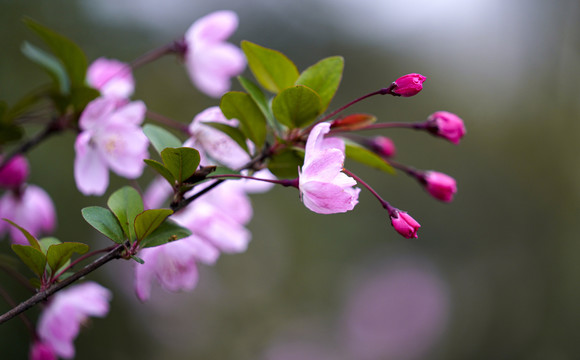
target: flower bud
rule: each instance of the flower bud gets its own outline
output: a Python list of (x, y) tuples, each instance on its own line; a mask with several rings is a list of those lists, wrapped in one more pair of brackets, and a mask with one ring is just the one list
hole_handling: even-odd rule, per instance
[(455, 144), (458, 144), (460, 139), (465, 135), (466, 131), (463, 120), (454, 114), (446, 111), (438, 111), (429, 116), (427, 123), (427, 130), (434, 135), (444, 138)]
[(17, 189), (26, 181), (29, 174), (29, 167), (28, 162), (25, 157), (21, 155), (17, 155), (8, 161), (8, 162), (0, 171), (0, 187), (11, 189)]
[(404, 237), (408, 239), (411, 238), (418, 238), (417, 231), (420, 226), (418, 222), (405, 212), (399, 210), (395, 210), (394, 214), (391, 215), (391, 222), (396, 231)]
[(394, 143), (390, 138), (383, 136), (376, 136), (369, 141), (369, 146), (371, 150), (382, 157), (387, 158), (394, 157), (396, 150)]
[(425, 186), (430, 195), (437, 199), (441, 201), (448, 202), (452, 201), (453, 196), (457, 191), (457, 187), (455, 179), (443, 173), (432, 171), (427, 171), (424, 176)]
[(43, 343), (39, 341), (35, 341), (30, 350), (29, 359), (32, 360), (57, 360), (56, 355), (51, 347), (47, 344)]
[(422, 84), (426, 79), (426, 77), (420, 74), (416, 73), (412, 73), (403, 76), (399, 78), (393, 83), (395, 86), (391, 93), (404, 97), (408, 97), (413, 96), (419, 93), (422, 89)]

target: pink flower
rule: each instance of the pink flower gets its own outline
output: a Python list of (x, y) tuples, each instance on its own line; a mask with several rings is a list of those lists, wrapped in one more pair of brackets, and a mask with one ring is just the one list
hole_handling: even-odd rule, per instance
[(53, 297), (51, 302), (46, 307), (40, 316), (37, 328), (38, 335), (42, 343), (51, 348), (60, 357), (68, 359), (74, 357), (75, 351), (73, 342), (80, 330), (80, 325), (90, 316), (103, 317), (109, 312), (109, 302), (112, 296), (109, 290), (94, 282), (87, 282), (59, 292)]
[(236, 30), (238, 23), (238, 18), (235, 12), (229, 11), (217, 11), (203, 17), (194, 22), (185, 34), (185, 64), (193, 83), (204, 93), (213, 97), (219, 97), (229, 90), (231, 83), (230, 78), (238, 75), (244, 70), (246, 62), (243, 52), (237, 47), (224, 41)]
[(317, 213), (326, 214), (345, 212), (353, 209), (358, 202), (359, 188), (353, 188), (357, 181), (341, 172), (345, 158), (344, 143), (340, 138), (323, 138), (330, 130), (330, 123), (320, 123), (314, 127), (310, 133), (306, 143), (304, 164), (299, 172), (299, 188), (304, 205), (309, 209)]
[[(187, 144), (199, 150), (203, 150), (210, 159), (209, 163), (213, 163), (212, 160), (233, 169), (241, 167), (250, 161), (250, 156), (233, 140), (223, 132), (204, 124), (206, 122), (215, 122), (228, 125), (234, 127), (238, 127), (238, 119), (232, 119), (228, 120), (224, 115), (219, 107), (215, 106), (206, 109), (194, 117), (192, 122), (189, 127), (189, 131), (191, 135), (191, 142)], [(250, 149), (254, 145), (249, 143)]]
[[(7, 192), (0, 198), (0, 219), (5, 218), (10, 220), (21, 227), (25, 229), (35, 237), (43, 233), (51, 233), (54, 229), (56, 220), (55, 209), (52, 201), (50, 197), (44, 190), (37, 186), (29, 185), (19, 193)], [(4, 221), (0, 221), (0, 236), (9, 231), (13, 243), (18, 244), (28, 244), (28, 242), (22, 233), (15, 227)]]
[(9, 189), (17, 189), (26, 181), (29, 174), (29, 167), (28, 162), (24, 156), (20, 155), (16, 155), (5, 164), (0, 170), (0, 186)]
[(155, 247), (143, 249), (138, 255), (146, 262), (143, 264), (137, 264), (135, 270), (135, 288), (137, 296), (141, 301), (145, 301), (150, 298), (152, 282), (155, 278), (165, 290), (173, 292), (180, 291), (190, 291), (194, 289), (197, 283), (198, 279), (197, 261), (200, 260), (209, 264), (213, 264), (219, 255), (218, 251), (194, 236), (193, 236)]
[(383, 136), (375, 136), (370, 142), (370, 148), (376, 153), (382, 157), (387, 158), (393, 157), (396, 153), (396, 149), (394, 143), (390, 138)]
[(52, 348), (48, 345), (38, 341), (35, 341), (31, 348), (29, 356), (29, 360), (57, 360), (56, 354), (54, 352)]
[(392, 225), (399, 234), (408, 239), (411, 238), (418, 238), (417, 231), (420, 226), (418, 222), (405, 212), (404, 211), (396, 210), (394, 214), (390, 216)]
[(438, 111), (429, 116), (427, 123), (427, 128), (432, 134), (446, 139), (455, 144), (458, 144), (460, 140), (466, 133), (466, 129), (463, 120), (454, 114), (446, 111)]
[(90, 65), (87, 71), (87, 81), (90, 86), (100, 91), (102, 96), (107, 97), (111, 97), (119, 99), (127, 99), (133, 94), (135, 85), (131, 69), (128, 64), (113, 59), (99, 58)]
[(419, 93), (422, 89), (422, 85), (426, 78), (426, 77), (420, 74), (416, 73), (412, 73), (403, 76), (397, 79), (394, 83), (396, 85), (392, 92), (403, 97), (408, 97), (413, 96)]
[(100, 97), (88, 104), (80, 118), (79, 125), (82, 131), (78, 136), (75, 143), (76, 156), (74, 173), (77, 186), (84, 195), (101, 195), (106, 191), (108, 184), (108, 172), (109, 168), (119, 175), (131, 179), (139, 177), (142, 173), (145, 164), (142, 160), (148, 156), (147, 149), (149, 142), (139, 125), (143, 122), (146, 109), (142, 101), (136, 101), (117, 108), (116, 99)]
[(457, 191), (457, 187), (455, 179), (443, 173), (432, 171), (427, 171), (424, 176), (424, 180), (426, 184), (426, 188), (429, 193), (435, 198), (442, 201), (447, 202), (452, 201), (453, 196)]

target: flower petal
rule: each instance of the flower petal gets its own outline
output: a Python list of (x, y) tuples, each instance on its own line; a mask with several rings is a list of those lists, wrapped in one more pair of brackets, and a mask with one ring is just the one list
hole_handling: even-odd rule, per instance
[(90, 132), (83, 132), (76, 138), (75, 147), (76, 154), (74, 166), (74, 174), (77, 187), (82, 194), (89, 195), (103, 195), (108, 186), (108, 170), (105, 162), (99, 153), (90, 143), (91, 136)]

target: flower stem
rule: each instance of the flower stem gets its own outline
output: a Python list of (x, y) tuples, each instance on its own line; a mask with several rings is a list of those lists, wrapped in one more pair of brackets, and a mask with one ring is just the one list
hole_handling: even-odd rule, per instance
[(187, 125), (176, 120), (167, 117), (149, 110), (146, 110), (146, 117), (158, 123), (174, 128), (179, 131), (189, 135), (189, 130)]
[(183, 53), (180, 46), (181, 42), (176, 40), (175, 42), (160, 47), (152, 50), (142, 55), (136, 59), (132, 61), (129, 65), (132, 69), (136, 69), (147, 64), (157, 60), (162, 57), (169, 54), (174, 53)]
[(355, 179), (355, 180), (363, 186), (380, 202), (382, 207), (388, 211), (389, 216), (392, 216), (398, 210), (392, 206), (385, 200), (369, 185), (363, 180), (355, 174), (345, 168), (343, 168), (343, 172), (348, 175)]
[(0, 324), (5, 322), (22, 313), (40, 302), (44, 301), (50, 296), (92, 272), (112, 260), (122, 258), (122, 253), (124, 249), (124, 245), (116, 245), (113, 249), (103, 256), (82, 268), (82, 269), (60, 282), (54, 284), (44, 290), (38, 292), (33, 296), (17, 305), (7, 312), (0, 316)]
[(271, 179), (257, 178), (255, 177), (237, 174), (225, 174), (221, 175), (211, 175), (206, 178), (213, 179), (217, 179), (240, 178), (253, 180), (267, 182), (276, 184), (281, 185), (287, 187), (291, 186), (292, 187), (298, 188), (298, 178), (294, 179), (281, 179), (283, 180), (275, 179), (277, 180)]

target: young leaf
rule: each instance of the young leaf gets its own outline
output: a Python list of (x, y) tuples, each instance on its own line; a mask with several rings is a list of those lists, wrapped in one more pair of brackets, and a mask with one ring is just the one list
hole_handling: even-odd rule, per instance
[(147, 210), (140, 214), (135, 218), (135, 231), (138, 242), (142, 240), (148, 236), (161, 225), (166, 218), (174, 212), (169, 209), (150, 209), (152, 210)]
[(347, 158), (351, 159), (363, 164), (380, 170), (392, 174), (396, 173), (395, 172), (391, 165), (386, 161), (382, 158), (373, 152), (354, 143), (345, 140), (345, 153)]
[(46, 263), (46, 257), (41, 250), (31, 246), (15, 244), (11, 246), (13, 250), (17, 255), (34, 273), (40, 277), (44, 274)]
[(261, 111), (270, 126), (275, 129), (279, 130), (280, 123), (276, 122), (271, 111), (268, 100), (263, 92), (255, 83), (248, 79), (242, 76), (238, 76), (238, 80), (242, 86), (249, 94)]
[(157, 161), (150, 159), (144, 159), (145, 163), (168, 181), (171, 186), (173, 186), (175, 182), (175, 179), (173, 175), (164, 165)]
[(53, 274), (69, 261), (73, 253), (84, 254), (89, 250), (89, 246), (87, 244), (75, 242), (65, 242), (60, 244), (56, 244), (49, 247), (46, 255), (49, 266)]
[(122, 228), (114, 214), (109, 210), (105, 208), (97, 206), (83, 208), (81, 211), (83, 217), (91, 226), (116, 243), (121, 244), (125, 241), (125, 236)]
[(168, 131), (158, 126), (147, 124), (143, 126), (143, 131), (150, 141), (153, 146), (160, 155), (162, 150), (169, 147), (176, 148), (180, 147), (182, 143), (178, 138)]
[(304, 159), (304, 154), (297, 151), (293, 149), (286, 149), (278, 153), (273, 156), (268, 163), (268, 169), (275, 175), (279, 178), (284, 179), (292, 179), (298, 177), (298, 168), (303, 165)]
[(53, 80), (59, 92), (64, 95), (68, 94), (70, 90), (70, 82), (64, 66), (54, 56), (25, 41), (21, 48), (22, 53), (29, 59), (43, 68)]
[(340, 56), (332, 56), (324, 59), (313, 65), (302, 72), (296, 82), (297, 85), (304, 85), (312, 89), (320, 96), (322, 103), (321, 111), (324, 111), (328, 107), (338, 88), (341, 81), (344, 67), (344, 59)]
[(272, 108), (275, 116), (281, 123), (291, 128), (302, 127), (314, 121), (321, 112), (322, 106), (321, 99), (316, 92), (305, 86), (299, 85), (293, 87), (287, 88), (275, 97), (272, 104)]
[(352, 131), (363, 128), (377, 121), (376, 116), (368, 114), (359, 113), (349, 115), (343, 118), (339, 118), (335, 120), (331, 123), (331, 129), (338, 129), (346, 131)]
[(141, 246), (142, 248), (159, 246), (176, 240), (184, 238), (191, 235), (191, 231), (179, 225), (171, 220), (167, 219), (154, 231), (151, 234), (141, 241)]
[(135, 217), (142, 212), (144, 209), (142, 200), (138, 192), (133, 188), (129, 186), (126, 186), (114, 192), (108, 199), (107, 204), (118, 220), (127, 238), (131, 241), (135, 240), (134, 223)]
[(274, 93), (278, 93), (288, 87), (293, 86), (299, 75), (299, 73), (294, 63), (283, 54), (281, 52), (263, 47), (247, 41), (242, 41), (241, 47), (247, 58), (250, 69), (259, 83), (266, 89)]
[(38, 240), (25, 229), (16, 224), (10, 220), (5, 218), (1, 219), (7, 222), (21, 231), (21, 233), (25, 236), (29, 243), (31, 247), (32, 247), (40, 251), (41, 251), (41, 248), (39, 243)]
[(165, 166), (171, 173), (176, 180), (180, 183), (190, 177), (196, 170), (200, 162), (200, 157), (199, 153), (196, 149), (185, 147), (178, 148), (166, 148), (160, 153)]
[(39, 243), (41, 247), (41, 251), (46, 255), (49, 247), (53, 245), (59, 244), (63, 243), (60, 240), (54, 237), (46, 237), (39, 240)]
[(246, 136), (237, 128), (230, 126), (226, 124), (214, 122), (204, 122), (203, 124), (214, 128), (222, 132), (227, 135), (233, 140), (245, 151), (249, 154), (249, 150), (247, 146), (246, 140)]
[(87, 104), (101, 95), (99, 91), (95, 89), (88, 86), (74, 86), (71, 90), (70, 102), (76, 111), (80, 113), (85, 108)]
[(85, 78), (88, 65), (86, 57), (82, 50), (73, 42), (67, 38), (40, 24), (28, 18), (23, 21), (28, 27), (41, 37), (58, 59), (62, 62), (70, 79), (72, 85), (81, 86), (85, 83)]
[(146, 262), (142, 259), (134, 255), (130, 255), (131, 258), (138, 263), (142, 265)]
[(249, 94), (241, 92), (229, 92), (224, 94), (220, 103), (220, 107), (224, 115), (229, 119), (235, 118), (239, 120), (241, 131), (255, 144), (257, 148), (261, 148), (265, 142), (267, 130), (265, 118), (261, 111)]

